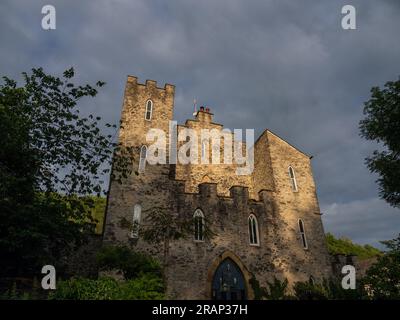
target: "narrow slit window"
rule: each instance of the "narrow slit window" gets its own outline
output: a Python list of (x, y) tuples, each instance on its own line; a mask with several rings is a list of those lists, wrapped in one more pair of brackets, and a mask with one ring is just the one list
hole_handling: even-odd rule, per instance
[(290, 165), (288, 169), (290, 181), (291, 182), (291, 186), (293, 191), (296, 192), (298, 191), (298, 189), (295, 173), (294, 169), (293, 169)]
[(304, 249), (308, 249), (308, 245), (306, 235), (303, 221), (300, 218), (298, 221), (299, 230), (302, 242), (303, 247)]
[(197, 241), (204, 241), (204, 227), (205, 225), (204, 216), (203, 212), (199, 209), (197, 209), (194, 214), (194, 240)]
[(259, 245), (259, 237), (258, 224), (257, 219), (255, 215), (251, 214), (248, 219), (249, 237), (250, 246), (251, 245)]
[(145, 172), (146, 161), (147, 155), (147, 148), (144, 144), (141, 148), (140, 153), (139, 166), (138, 170), (140, 174), (141, 173)]
[(137, 203), (134, 207), (134, 211), (133, 216), (131, 234), (131, 238), (138, 238), (139, 236), (139, 231), (141, 216), (141, 206), (138, 204)]
[(153, 107), (153, 102), (150, 100), (149, 99), (146, 103), (145, 114), (145, 120), (150, 121), (151, 121), (152, 117)]

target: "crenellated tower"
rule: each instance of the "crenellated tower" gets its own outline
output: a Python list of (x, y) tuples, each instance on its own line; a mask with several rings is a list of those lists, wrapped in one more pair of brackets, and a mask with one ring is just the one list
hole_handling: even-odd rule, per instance
[(130, 235), (128, 230), (123, 231), (118, 226), (123, 221), (130, 221), (136, 216), (138, 221), (143, 220), (146, 209), (157, 204), (167, 208), (171, 203), (170, 190), (170, 181), (169, 177), (170, 167), (169, 163), (163, 164), (149, 165), (146, 161), (147, 150), (149, 146), (146, 140), (146, 135), (150, 129), (161, 129), (166, 133), (168, 142), (169, 122), (173, 120), (174, 94), (175, 89), (173, 85), (167, 84), (162, 88), (158, 87), (156, 81), (148, 80), (144, 84), (138, 83), (137, 77), (128, 76), (123, 101), (121, 120), (121, 127), (119, 133), (119, 142), (126, 146), (133, 147), (134, 155), (132, 173), (129, 178), (121, 184), (111, 180), (107, 204), (107, 212), (105, 224), (104, 240), (112, 242), (124, 242), (129, 238), (138, 238), (134, 235)]

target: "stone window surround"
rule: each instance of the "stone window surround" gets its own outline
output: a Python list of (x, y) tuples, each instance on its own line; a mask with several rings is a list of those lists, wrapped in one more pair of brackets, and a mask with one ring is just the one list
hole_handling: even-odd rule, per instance
[[(260, 246), (259, 229), (257, 217), (252, 213), (248, 216), (249, 238), (249, 245), (258, 247)], [(255, 225), (255, 234), (256, 240), (253, 244), (251, 240), (252, 238), (252, 233), (254, 232), (253, 227), (253, 222)], [(253, 238), (254, 240), (254, 236), (253, 234)]]
[[(154, 104), (152, 100), (150, 99), (149, 98), (146, 102), (145, 107), (145, 117), (144, 117), (146, 121), (150, 121), (152, 120), (153, 106)], [(148, 113), (150, 113), (149, 117), (148, 118)]]

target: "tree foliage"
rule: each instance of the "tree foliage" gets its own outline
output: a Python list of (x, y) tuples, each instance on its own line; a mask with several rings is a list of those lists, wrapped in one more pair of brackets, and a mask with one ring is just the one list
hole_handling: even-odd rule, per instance
[(67, 249), (80, 244), (83, 240), (87, 223), (91, 221), (91, 209), (94, 205), (93, 195), (100, 195), (104, 190), (103, 176), (109, 173), (112, 159), (114, 154), (114, 178), (119, 181), (129, 175), (132, 159), (131, 150), (114, 142), (114, 135), (103, 133), (106, 127), (115, 131), (115, 125), (106, 124), (104, 129), (99, 124), (100, 118), (92, 115), (82, 117), (78, 107), (78, 102), (85, 97), (95, 97), (103, 82), (97, 82), (95, 86), (88, 85), (76, 86), (72, 81), (75, 73), (72, 68), (65, 71), (61, 78), (47, 74), (40, 67), (29, 73), (23, 73), (23, 86), (17, 86), (17, 82), (5, 76), (0, 87), (0, 130), (2, 134), (2, 146), (0, 150), (0, 274), (16, 274), (38, 272), (43, 264), (56, 264)]
[(273, 300), (357, 300), (366, 299), (366, 294), (361, 283), (357, 283), (355, 291), (351, 289), (347, 290), (343, 289), (339, 280), (335, 279), (323, 279), (323, 281), (319, 283), (314, 283), (313, 281), (295, 282), (292, 288), (289, 288), (287, 279), (281, 280), (275, 277), (272, 282), (267, 282), (267, 287), (261, 287), (256, 279), (254, 277), (250, 280), (255, 296), (256, 300), (264, 299)]
[(267, 288), (260, 286), (259, 281), (253, 276), (250, 280), (250, 284), (254, 292), (255, 300), (260, 300), (264, 299), (273, 300), (292, 300), (296, 298), (288, 294), (288, 281), (286, 278), (282, 281), (275, 277), (271, 282), (267, 281)]
[(106, 197), (88, 196), (91, 197), (93, 202), (92, 207), (88, 208), (91, 212), (88, 221), (92, 222), (95, 226), (95, 232), (97, 235), (101, 235), (103, 231), (104, 222), (105, 222), (106, 201)]
[[(183, 213), (179, 214), (174, 212), (168, 208), (161, 206), (154, 206), (144, 211), (145, 216), (143, 225), (141, 227), (141, 233), (144, 240), (149, 243), (154, 244), (163, 244), (164, 248), (164, 253), (163, 251), (164, 259), (163, 263), (166, 267), (169, 251), (169, 247), (170, 241), (184, 239), (190, 236), (194, 236), (195, 222), (192, 213)], [(209, 239), (214, 236), (214, 234), (210, 227), (210, 223), (204, 217), (204, 227), (203, 231), (204, 239)]]
[(397, 238), (392, 240), (382, 242), (388, 249), (385, 254), (379, 257), (376, 263), (369, 268), (363, 281), (374, 299), (400, 299), (400, 233)]
[(71, 279), (64, 281), (60, 281), (57, 285), (56, 291), (50, 294), (49, 299), (54, 300), (159, 300), (164, 298), (164, 287), (160, 277), (150, 274), (143, 274), (137, 278), (121, 282), (111, 278), (104, 277), (97, 280), (84, 279), (84, 278)]
[(391, 205), (395, 207), (400, 207), (400, 80), (396, 81), (390, 81), (385, 84), (384, 89), (377, 87), (371, 88), (371, 97), (369, 101), (365, 102), (364, 109), (365, 119), (360, 121), (360, 126), (361, 136), (368, 140), (372, 140), (382, 144), (383, 150), (375, 150), (371, 156), (366, 159), (366, 163), (370, 171), (379, 175), (378, 181), (380, 196), (384, 199)]
[(326, 233), (326, 241), (328, 248), (330, 254), (356, 255), (360, 260), (366, 259), (378, 256), (382, 254), (380, 250), (370, 245), (364, 245), (364, 246), (354, 243), (350, 239), (342, 238), (337, 238), (330, 233)]
[(116, 270), (122, 270), (125, 279), (132, 279), (142, 274), (149, 273), (159, 276), (161, 276), (161, 268), (159, 263), (154, 259), (144, 254), (132, 251), (129, 247), (123, 246), (105, 246), (97, 253), (97, 262), (100, 269), (105, 271)]
[(321, 284), (315, 284), (310, 281), (305, 281), (307, 282), (296, 282), (293, 287), (293, 290), (296, 297), (300, 300), (327, 300), (328, 298), (328, 293), (325, 287)]

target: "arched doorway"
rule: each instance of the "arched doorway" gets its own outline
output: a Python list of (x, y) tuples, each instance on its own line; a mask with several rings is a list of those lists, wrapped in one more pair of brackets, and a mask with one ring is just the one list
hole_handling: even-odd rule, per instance
[(234, 261), (229, 258), (225, 258), (219, 265), (214, 274), (212, 282), (212, 299), (217, 300), (243, 300), (247, 299), (247, 295), (245, 281), (244, 277), (240, 269)]

